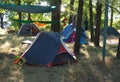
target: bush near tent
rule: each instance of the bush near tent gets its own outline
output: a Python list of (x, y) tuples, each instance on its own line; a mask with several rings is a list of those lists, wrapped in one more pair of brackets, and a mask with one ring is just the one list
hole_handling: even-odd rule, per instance
[(62, 40), (60, 39), (60, 35), (58, 33), (50, 32), (40, 32), (37, 36), (35, 40), (32, 44), (20, 57), (20, 58), (24, 57), (26, 61), (27, 64), (34, 65), (44, 65), (49, 67), (55, 65), (63, 64), (69, 62), (67, 61), (72, 62), (76, 61), (76, 59), (75, 55), (71, 52), (67, 48)]
[(18, 33), (20, 35), (28, 35), (29, 36), (33, 35), (34, 36), (38, 34), (39, 31), (40, 33), (40, 31), (36, 25), (32, 24), (26, 24), (22, 25)]

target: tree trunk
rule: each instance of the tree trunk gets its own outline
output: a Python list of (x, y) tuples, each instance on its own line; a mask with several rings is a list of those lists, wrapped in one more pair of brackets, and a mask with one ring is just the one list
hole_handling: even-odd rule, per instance
[(119, 59), (120, 59), (120, 34), (119, 36), (119, 40), (117, 52), (116, 58)]
[(101, 46), (99, 45), (100, 39), (100, 31), (101, 19), (101, 15), (102, 3), (98, 1), (97, 4), (96, 12), (97, 10), (96, 19), (96, 23), (95, 34), (94, 45), (97, 47)]
[(92, 0), (89, 0), (89, 10), (90, 22), (90, 26), (89, 24), (90, 28), (90, 41), (93, 42), (94, 42), (94, 35), (93, 22), (93, 15), (92, 4)]
[(0, 14), (1, 16), (0, 15), (1, 23), (1, 28), (4, 29), (3, 24), (3, 14)]
[[(111, 15), (110, 24), (111, 28), (113, 24), (113, 17), (114, 9), (111, 7), (110, 6), (111, 10)], [(116, 6), (115, 5), (116, 0), (111, 0), (111, 6), (112, 6)]]
[(51, 24), (51, 30), (55, 32), (60, 32), (60, 22), (58, 22), (54, 23), (56, 21), (60, 21), (60, 17), (61, 7), (61, 0), (54, 0), (53, 2), (52, 0), (52, 5), (56, 5), (56, 9), (53, 11), (52, 12), (52, 19), (53, 23)]
[(28, 21), (31, 21), (31, 16), (29, 12), (28, 15)]
[(75, 39), (74, 52), (75, 54), (79, 54), (79, 50), (81, 46), (80, 41), (82, 29), (81, 26), (82, 28), (82, 21), (83, 7), (83, 0), (79, 0), (78, 12), (77, 19), (76, 33)]
[(110, 25), (112, 28), (113, 20), (113, 9), (111, 7), (111, 16)]
[[(73, 11), (74, 10), (74, 6), (73, 8), (75, 0), (70, 0), (70, 10)], [(69, 24), (73, 22), (72, 18), (73, 14), (72, 11), (69, 18)]]
[[(31, 21), (31, 13), (28, 13), (28, 21)], [(29, 2), (27, 4), (29, 5), (33, 2)]]
[[(19, 20), (23, 19), (22, 18), (21, 12), (18, 12), (19, 18)], [(19, 23), (19, 29), (21, 27), (22, 23), (20, 21)], [(18, 0), (18, 5), (22, 4), (21, 3), (21, 0)]]

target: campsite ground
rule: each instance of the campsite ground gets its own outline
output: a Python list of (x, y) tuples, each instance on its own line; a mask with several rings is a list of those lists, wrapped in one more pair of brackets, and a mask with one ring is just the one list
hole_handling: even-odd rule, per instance
[[(120, 82), (120, 60), (116, 60), (115, 57), (117, 49), (117, 44), (109, 44), (108, 42), (107, 46), (106, 61), (104, 66), (102, 62), (101, 63), (102, 53), (102, 48), (95, 48), (93, 44), (91, 43), (90, 43), (87, 45), (83, 45), (80, 52), (81, 52), (82, 56), (81, 58), (79, 54), (77, 57), (78, 61), (79, 62), (70, 64), (70, 63), (62, 65), (50, 67), (50, 68), (47, 67), (22, 65), (14, 65), (13, 62), (15, 60), (16, 56), (25, 51), (29, 45), (27, 44), (23, 44), (21, 43), (25, 40), (31, 40), (31, 41), (35, 38), (33, 37), (27, 37), (17, 36), (16, 33), (11, 33), (9, 34), (0, 34), (0, 82)], [(73, 48), (73, 44), (67, 44), (67, 46), (70, 48), (71, 52)], [(117, 42), (118, 39), (113, 40)]]

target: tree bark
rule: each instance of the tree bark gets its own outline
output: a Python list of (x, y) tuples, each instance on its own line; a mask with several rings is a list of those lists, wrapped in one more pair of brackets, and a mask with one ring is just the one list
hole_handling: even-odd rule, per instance
[[(31, 18), (31, 13), (28, 13), (28, 21), (32, 21)], [(29, 5), (33, 2), (27, 2), (28, 6)]]
[(113, 9), (111, 7), (111, 15), (110, 24), (111, 28), (113, 24)]
[(28, 21), (31, 21), (31, 16), (29, 12), (28, 15)]
[[(22, 15), (21, 12), (18, 12), (19, 17), (19, 21), (20, 20), (22, 19)], [(22, 4), (21, 3), (21, 0), (18, 0), (18, 5)], [(19, 29), (21, 27), (22, 23), (20, 22), (19, 23)]]
[[(75, 0), (70, 0), (70, 10), (73, 11), (74, 10), (74, 6), (73, 8)], [(69, 18), (69, 24), (73, 22), (72, 18), (73, 14), (72, 11)]]
[(94, 45), (97, 47), (101, 46), (99, 45), (100, 39), (100, 31), (101, 19), (101, 15), (102, 3), (98, 1), (97, 4), (96, 12), (97, 10), (96, 19), (96, 25), (95, 32)]
[(54, 0), (53, 2), (52, 0), (52, 5), (56, 5), (56, 9), (52, 12), (52, 19), (53, 23), (51, 24), (51, 30), (55, 32), (60, 32), (60, 22), (58, 22), (54, 23), (56, 21), (60, 21), (60, 17), (61, 7), (61, 0)]
[(75, 39), (74, 52), (75, 54), (79, 54), (79, 50), (81, 46), (80, 41), (82, 29), (81, 26), (82, 28), (82, 21), (83, 7), (83, 0), (79, 0), (78, 12), (77, 19), (76, 33)]
[(93, 22), (93, 15), (92, 4), (92, 0), (89, 0), (89, 10), (90, 22), (90, 26), (89, 24), (90, 30), (90, 41), (93, 42), (94, 42), (94, 35)]
[[(111, 8), (111, 14), (110, 25), (112, 28), (113, 20), (113, 14), (114, 12), (112, 7)], [(113, 7), (114, 3), (113, 0), (112, 1), (112, 5)]]
[(0, 15), (1, 23), (1, 28), (4, 29), (3, 24), (3, 14), (0, 13), (1, 17)]
[(119, 40), (117, 52), (116, 58), (119, 59), (120, 59), (120, 34), (119, 36)]

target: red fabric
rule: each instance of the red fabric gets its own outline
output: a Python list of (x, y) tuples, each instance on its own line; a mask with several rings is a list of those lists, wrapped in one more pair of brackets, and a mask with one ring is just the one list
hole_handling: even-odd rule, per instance
[(63, 52), (67, 52), (65, 48), (61, 45), (59, 48), (58, 53), (58, 54)]
[(75, 40), (75, 38), (76, 32), (74, 31), (67, 42), (70, 43), (74, 42)]
[(47, 67), (51, 67), (52, 66), (52, 62), (51, 62), (47, 64)]

